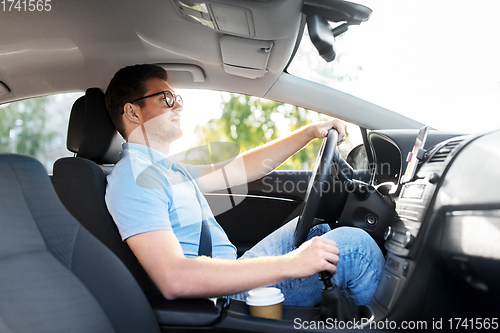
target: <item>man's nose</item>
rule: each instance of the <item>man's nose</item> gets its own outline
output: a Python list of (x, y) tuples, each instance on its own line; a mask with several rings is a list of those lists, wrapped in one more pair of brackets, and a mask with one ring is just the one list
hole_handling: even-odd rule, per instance
[(173, 108), (172, 109), (174, 112), (179, 113), (182, 111), (183, 111), (183, 106), (176, 102), (175, 103), (175, 104)]

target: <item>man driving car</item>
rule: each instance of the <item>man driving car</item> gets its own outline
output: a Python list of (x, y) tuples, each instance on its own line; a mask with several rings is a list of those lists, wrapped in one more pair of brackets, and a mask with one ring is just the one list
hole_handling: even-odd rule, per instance
[[(230, 295), (235, 298), (244, 299), (247, 290), (272, 285), (281, 289), (285, 297), (285, 304), (311, 306), (320, 302), (322, 285), (315, 273), (328, 271), (334, 274), (332, 281), (346, 293), (356, 305), (366, 304), (373, 296), (382, 272), (384, 259), (380, 250), (372, 238), (361, 229), (344, 227), (331, 230), (327, 224), (313, 226), (307, 241), (297, 248), (292, 244), (297, 218), (291, 221), (268, 236), (238, 259), (235, 248), (215, 219), (202, 193), (226, 188), (230, 184), (245, 184), (267, 174), (314, 139), (323, 138), (332, 127), (339, 132), (339, 145), (345, 137), (342, 121), (335, 119), (308, 125), (287, 136), (246, 152), (222, 165), (195, 166), (183, 164), (169, 158), (170, 144), (183, 135), (180, 125), (183, 101), (168, 84), (167, 74), (162, 67), (147, 64), (124, 67), (116, 73), (106, 90), (106, 105), (115, 126), (126, 141), (121, 158), (108, 177), (106, 203), (120, 233), (158, 288), (167, 299), (202, 297), (214, 297)], [(199, 256), (200, 238), (203, 223), (208, 223), (212, 246), (212, 257)]]

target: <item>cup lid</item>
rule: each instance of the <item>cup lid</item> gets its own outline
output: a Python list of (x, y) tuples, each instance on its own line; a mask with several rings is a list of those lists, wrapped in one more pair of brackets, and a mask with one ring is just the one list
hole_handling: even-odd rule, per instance
[(246, 300), (247, 305), (252, 306), (263, 306), (272, 305), (280, 303), (284, 301), (284, 296), (278, 288), (270, 287), (265, 288), (260, 288), (254, 289), (249, 291)]

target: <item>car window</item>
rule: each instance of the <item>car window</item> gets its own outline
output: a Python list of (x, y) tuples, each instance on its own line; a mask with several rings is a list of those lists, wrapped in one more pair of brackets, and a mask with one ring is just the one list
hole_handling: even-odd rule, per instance
[[(328, 119), (328, 116), (309, 110), (287, 104), (251, 96), (204, 90), (183, 90), (177, 89), (177, 93), (181, 94), (184, 100), (184, 110), (182, 114), (182, 127), (184, 135), (172, 145), (172, 154), (182, 153), (190, 149), (203, 146), (210, 142), (227, 142), (235, 144), (236, 149), (225, 149), (224, 158), (230, 158), (234, 155), (261, 145), (312, 122)], [(69, 93), (35, 98), (0, 105), (0, 152), (18, 153), (31, 156), (39, 160), (51, 175), (54, 162), (59, 158), (74, 155), (66, 149), (67, 128), (72, 103), (84, 93)], [(314, 140), (305, 148), (296, 154), (280, 166), (279, 170), (312, 170), (321, 144), (321, 140)], [(352, 147), (362, 142), (358, 126), (346, 122), (346, 141), (338, 148), (345, 159)]]
[(66, 149), (66, 139), (69, 116), (72, 105), (76, 99), (82, 95), (82, 93), (69, 93), (63, 94), (33, 98), (15, 102), (0, 105), (0, 152), (5, 153), (15, 153), (29, 155), (39, 160), (45, 167), (50, 175), (52, 172), (53, 164), (58, 158), (73, 155)]
[[(328, 119), (329, 117), (320, 113), (291, 105), (252, 96), (204, 90), (186, 90), (176, 89), (177, 93), (182, 95), (184, 102), (184, 109), (181, 115), (181, 126), (184, 136), (173, 144), (171, 150), (172, 154), (178, 154), (192, 148), (201, 147), (214, 142), (227, 142), (235, 144), (236, 149), (231, 149), (232, 154), (240, 153), (268, 142), (284, 135), (309, 123)], [(279, 170), (312, 170), (321, 144), (321, 140), (314, 140), (305, 148), (293, 156), (280, 166)], [(346, 122), (346, 141), (339, 148), (341, 153), (345, 158), (352, 147), (362, 142), (359, 127)]]

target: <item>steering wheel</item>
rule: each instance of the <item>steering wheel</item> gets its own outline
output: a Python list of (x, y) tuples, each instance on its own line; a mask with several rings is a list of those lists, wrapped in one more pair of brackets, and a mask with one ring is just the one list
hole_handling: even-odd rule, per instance
[(337, 148), (338, 132), (334, 129), (330, 129), (327, 136), (324, 140), (317, 158), (315, 166), (307, 190), (304, 201), (305, 203), (297, 224), (294, 236), (294, 244), (297, 248), (305, 241), (313, 224), (316, 212), (319, 206), (322, 195), (324, 190), (324, 186), (327, 182), (332, 166), (334, 173), (338, 176), (339, 180), (344, 181), (349, 180), (349, 177), (343, 172), (339, 166), (341, 157)]

